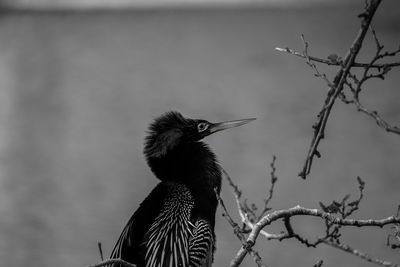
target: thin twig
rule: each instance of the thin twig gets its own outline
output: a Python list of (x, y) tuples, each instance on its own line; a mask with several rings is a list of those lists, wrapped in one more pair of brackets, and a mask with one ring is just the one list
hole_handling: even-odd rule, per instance
[(236, 235), (243, 245), (243, 247), (247, 247), (248, 248), (248, 252), (253, 256), (254, 260), (259, 267), (266, 267), (262, 261), (262, 259), (258, 252), (253, 249), (252, 247), (248, 246), (247, 241), (246, 243), (246, 238), (241, 230), (239, 226), (233, 219), (230, 215), (222, 199), (219, 195), (217, 191), (218, 190), (215, 190), (216, 196), (219, 202), (219, 203), (223, 210), (223, 215), (234, 230), (235, 235)]
[(380, 127), (384, 129), (388, 132), (400, 135), (400, 127), (394, 126), (391, 125), (380, 116), (377, 111), (373, 110), (370, 110), (363, 106), (358, 99), (355, 99), (354, 102), (357, 108), (357, 110), (369, 116), (375, 120), (376, 124)]
[[(290, 54), (296, 56), (306, 59), (308, 57), (309, 60), (312, 61), (332, 66), (341, 66), (343, 62), (335, 60), (329, 59), (324, 59), (312, 56), (306, 56), (306, 55), (295, 50), (288, 48), (283, 48), (275, 47), (276, 50), (281, 52), (285, 52)], [(390, 63), (374, 64), (369, 67), (379, 69), (387, 67), (393, 67), (400, 66), (400, 62), (394, 62)], [(353, 67), (359, 67), (364, 68), (369, 66), (369, 63), (362, 63), (354, 62), (352, 66)]]
[(375, 62), (382, 58), (395, 56), (400, 53), (400, 47), (390, 52), (389, 51), (383, 52), (382, 51), (384, 47), (380, 42), (375, 31), (370, 24), (370, 29), (376, 46), (376, 50), (375, 55), (371, 60), (369, 64), (365, 67), (362, 73), (361, 78), (357, 78), (356, 75), (350, 73), (348, 76), (352, 81), (354, 85), (348, 81), (345, 83), (350, 90), (353, 94), (353, 98), (351, 101), (357, 108), (357, 110), (367, 115), (375, 120), (376, 124), (380, 127), (384, 129), (388, 132), (400, 135), (400, 128), (396, 126), (391, 125), (379, 115), (377, 111), (371, 110), (362, 105), (359, 98), (363, 86), (365, 82), (371, 79), (384, 79), (385, 75), (390, 71), (390, 67), (384, 67), (381, 69), (379, 69), (377, 73), (371, 74), (370, 71)]
[(383, 266), (388, 267), (400, 267), (400, 265), (392, 263), (391, 262), (375, 258), (370, 256), (365, 253), (355, 249), (347, 245), (342, 244), (338, 244), (334, 242), (328, 240), (324, 240), (323, 243), (330, 246), (341, 250), (354, 255), (367, 261), (373, 263)]
[(101, 261), (104, 261), (103, 253), (102, 249), (102, 245), (101, 242), (98, 242), (98, 247), (100, 255)]
[[(238, 210), (242, 223), (249, 227), (251, 229), (255, 228), (254, 227), (254, 223), (251, 222), (247, 213), (247, 212), (241, 204), (240, 200), (241, 196), (241, 191), (240, 191), (238, 186), (234, 183), (232, 179), (227, 172), (223, 169), (222, 170), (225, 178), (233, 189), (233, 191)], [(282, 233), (276, 234), (272, 234), (267, 232), (261, 229), (260, 234), (261, 234), (268, 240), (274, 239), (278, 239), (282, 238), (284, 234)]]
[(264, 201), (264, 207), (260, 214), (259, 215), (256, 220), (257, 221), (262, 218), (265, 214), (267, 212), (271, 209), (269, 206), (269, 202), (270, 202), (273, 196), (274, 188), (275, 190), (275, 185), (278, 179), (276, 175), (276, 168), (275, 164), (276, 160), (276, 156), (274, 155), (271, 163), (270, 164), (271, 171), (270, 174), (270, 187), (269, 191), (268, 196)]
[(242, 243), (245, 243), (246, 239), (238, 224), (236, 223), (230, 215), (222, 199), (219, 195), (217, 191), (215, 192), (220, 205), (222, 207), (223, 211), (222, 215), (226, 218), (226, 219), (233, 229), (235, 234)]

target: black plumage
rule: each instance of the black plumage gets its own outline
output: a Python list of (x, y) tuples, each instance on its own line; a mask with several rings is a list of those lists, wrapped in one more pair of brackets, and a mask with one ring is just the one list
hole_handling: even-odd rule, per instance
[(139, 267), (190, 266), (211, 266), (215, 247), (215, 215), (218, 203), (216, 195), (221, 190), (221, 170), (215, 155), (206, 144), (200, 141), (204, 137), (218, 131), (248, 123), (251, 119), (218, 123), (186, 118), (177, 112), (168, 112), (156, 119), (150, 126), (148, 135), (145, 141), (144, 153), (148, 164), (155, 175), (161, 181), (141, 204), (128, 222), (120, 236), (111, 254), (111, 258), (119, 258), (135, 264)]

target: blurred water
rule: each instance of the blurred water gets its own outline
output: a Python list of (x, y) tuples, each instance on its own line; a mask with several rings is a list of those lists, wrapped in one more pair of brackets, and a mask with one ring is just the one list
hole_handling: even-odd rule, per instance
[[(311, 177), (305, 182), (297, 177), (311, 138), (311, 126), (322, 103), (326, 89), (301, 60), (274, 51), (277, 46), (301, 49), (299, 34), (305, 34), (313, 54), (324, 57), (332, 53), (344, 54), (358, 30), (357, 16), (362, 4), (336, 8), (216, 10), (179, 10), (84, 13), (63, 12), (53, 13), (2, 13), (0, 20), (0, 256), (3, 266), (84, 266), (98, 261), (97, 241), (101, 241), (107, 256), (127, 219), (157, 182), (148, 169), (142, 156), (142, 143), (148, 123), (156, 116), (168, 110), (178, 110), (188, 116), (216, 121), (252, 117), (259, 118), (255, 123), (207, 139), (216, 152), (221, 162), (251, 200), (260, 203), (267, 187), (268, 166), (273, 154), (277, 155), (278, 183), (272, 204), (276, 208), (287, 208), (298, 204), (316, 208), (319, 200), (327, 202), (357, 191), (355, 178), (358, 174), (367, 182), (366, 199), (358, 217), (384, 217), (394, 212), (400, 202), (398, 171), (400, 139), (381, 130), (369, 118), (355, 112), (355, 108), (337, 103), (320, 150), (324, 157), (315, 161)], [(329, 248), (308, 249), (295, 242), (267, 242), (260, 239), (258, 247), (268, 266), (312, 265), (319, 259), (325, 259), (327, 266), (366, 266), (361, 260)], [(387, 80), (372, 85), (364, 99), (391, 122), (400, 124), (399, 70), (393, 70)], [(377, 256), (399, 262), (398, 254), (385, 247), (385, 231), (357, 230), (349, 231), (348, 243)], [(375, 27), (387, 46), (394, 48), (398, 45), (400, 14), (396, 1), (386, 1), (377, 15)], [(240, 246), (226, 222), (218, 212), (217, 219), (218, 247), (215, 266), (226, 266)], [(315, 228), (320, 229), (316, 220), (299, 220), (297, 228), (311, 237), (316, 237)], [(224, 186), (222, 195), (235, 217), (235, 206), (229, 188)], [(368, 43), (364, 57), (373, 49), (373, 43)], [(248, 258), (243, 266), (255, 266)]]

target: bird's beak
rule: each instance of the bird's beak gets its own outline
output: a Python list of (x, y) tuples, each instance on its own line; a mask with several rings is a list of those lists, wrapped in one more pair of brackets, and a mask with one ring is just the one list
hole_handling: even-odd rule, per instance
[(211, 124), (211, 125), (209, 128), (209, 133), (211, 134), (220, 131), (230, 128), (237, 127), (248, 123), (256, 119), (254, 118), (250, 118), (246, 119), (230, 121), (215, 123)]

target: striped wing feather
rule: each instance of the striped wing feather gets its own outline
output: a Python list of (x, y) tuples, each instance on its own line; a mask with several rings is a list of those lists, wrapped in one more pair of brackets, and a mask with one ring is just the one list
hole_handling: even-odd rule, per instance
[[(161, 182), (145, 200), (128, 222), (121, 234), (111, 254), (111, 258), (120, 258), (136, 264), (140, 267), (210, 267), (212, 262), (214, 243), (214, 237), (212, 229), (207, 221), (200, 219), (193, 224), (190, 220), (194, 202), (192, 195), (186, 186), (181, 184), (169, 182)], [(151, 225), (146, 230), (143, 225)], [(121, 267), (116, 264), (111, 267)], [(159, 204), (155, 206), (155, 199)]]
[(146, 253), (145, 256), (146, 267), (170, 266), (173, 267), (180, 266), (184, 267), (189, 266), (189, 239), (192, 234), (190, 220), (190, 216), (193, 205), (193, 200), (189, 191), (184, 185), (180, 185), (173, 188), (165, 200), (161, 212), (157, 217), (146, 234), (144, 244)]
[(193, 237), (190, 242), (189, 249), (190, 266), (201, 267), (208, 267), (212, 265), (213, 260), (214, 240), (214, 236), (211, 228), (208, 222), (201, 219), (196, 222), (195, 227), (193, 233)]

